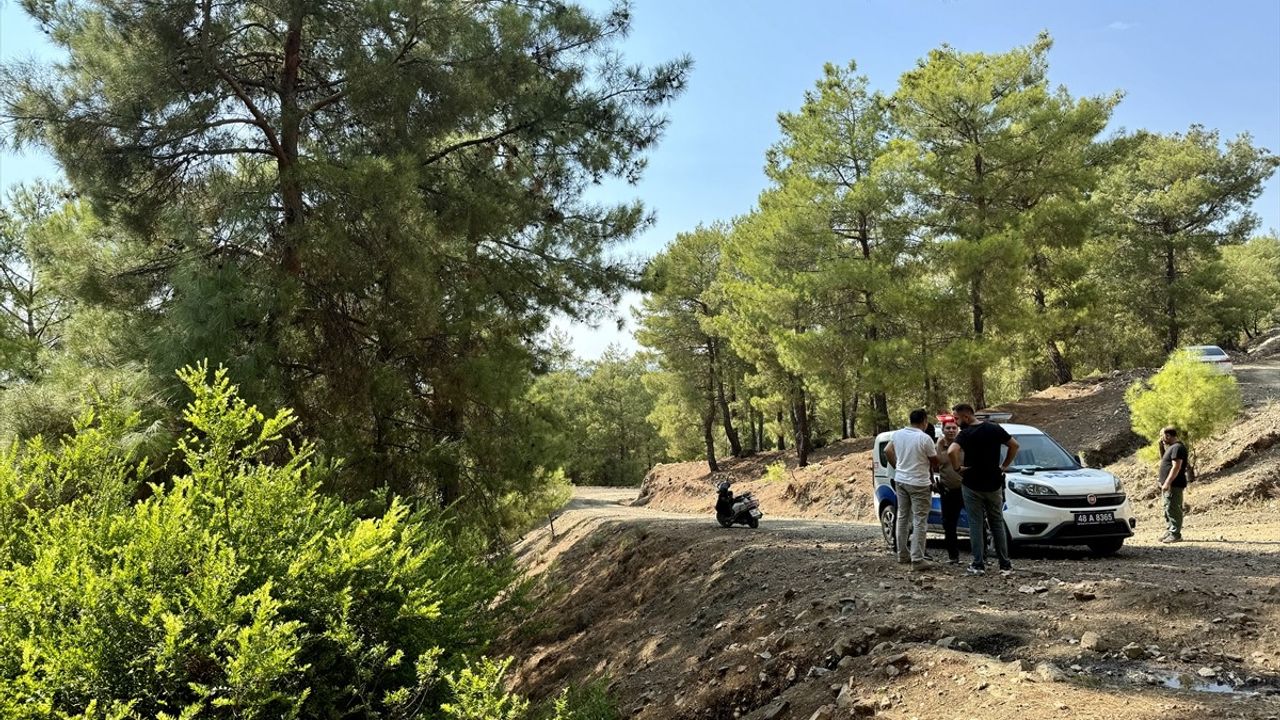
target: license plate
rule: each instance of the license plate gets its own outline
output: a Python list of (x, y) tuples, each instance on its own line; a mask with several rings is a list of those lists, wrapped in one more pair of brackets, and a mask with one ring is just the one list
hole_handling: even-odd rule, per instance
[(1115, 520), (1114, 512), (1109, 511), (1107, 512), (1081, 513), (1075, 513), (1075, 523), (1078, 525), (1100, 525), (1113, 523)]
[(751, 516), (758, 519), (758, 518), (762, 517), (762, 512), (757, 509), (753, 508), (749, 511)]

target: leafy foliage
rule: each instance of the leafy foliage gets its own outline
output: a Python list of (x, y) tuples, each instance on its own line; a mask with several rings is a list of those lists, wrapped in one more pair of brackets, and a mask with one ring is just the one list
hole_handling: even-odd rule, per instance
[(665, 449), (656, 429), (648, 420), (655, 407), (655, 398), (643, 380), (649, 368), (639, 356), (625, 356), (612, 348), (598, 360), (587, 362), (572, 361), (538, 378), (531, 391), (531, 400), (545, 424), (534, 430), (549, 442), (549, 456), (567, 479), (578, 485), (638, 485), (650, 467), (666, 459)]
[(1187, 352), (1178, 352), (1173, 355), (1158, 372), (1148, 380), (1135, 383), (1126, 391), (1125, 399), (1130, 408), (1132, 429), (1141, 436), (1152, 439), (1152, 444), (1141, 450), (1140, 457), (1148, 461), (1157, 461), (1161, 427), (1171, 425), (1178, 429), (1180, 439), (1191, 447), (1227, 426), (1237, 417), (1242, 405), (1241, 395), (1235, 376), (1220, 373), (1208, 364), (1198, 361)]
[[(319, 492), (320, 479), (333, 469), (313, 464), (313, 446), (282, 440), (296, 418), (287, 410), (268, 416), (246, 402), (220, 369), (208, 384), (204, 366), (179, 373), (194, 397), (183, 413), (187, 428), (175, 448), (185, 470), (168, 484), (139, 487), (147, 469), (121, 448), (121, 437), (136, 429), (139, 416), (105, 403), (80, 415), (73, 432), (54, 445), (39, 438), (12, 446), (0, 468), (0, 627), (0, 714), (6, 717), (153, 718), (411, 717), (447, 692), (438, 686), (439, 668), (456, 664), (459, 653), (481, 649), (491, 615), (486, 606), (510, 578), (502, 564), (490, 568), (473, 560), (457, 537), (446, 543), (444, 526), (392, 497), (380, 513), (361, 517), (353, 506)], [(140, 489), (150, 496), (132, 503)]]

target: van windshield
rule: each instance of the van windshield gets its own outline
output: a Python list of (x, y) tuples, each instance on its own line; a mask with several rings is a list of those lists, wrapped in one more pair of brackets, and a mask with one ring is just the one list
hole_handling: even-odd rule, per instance
[[(1075, 461), (1065, 450), (1047, 435), (1014, 435), (1019, 445), (1019, 451), (1010, 469), (1067, 470), (1079, 469), (1079, 465)], [(1005, 459), (1006, 449), (1001, 447), (1001, 463)]]

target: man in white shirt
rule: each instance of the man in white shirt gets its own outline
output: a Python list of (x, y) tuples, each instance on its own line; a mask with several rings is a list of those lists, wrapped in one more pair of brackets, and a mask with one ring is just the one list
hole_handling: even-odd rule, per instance
[[(900, 564), (911, 562), (914, 568), (926, 562), (925, 550), (928, 518), (931, 506), (931, 476), (939, 467), (935, 443), (926, 433), (927, 413), (924, 409), (916, 409), (909, 414), (910, 425), (894, 432), (885, 450), (890, 465), (896, 469), (894, 484), (897, 498), (896, 542)], [(907, 547), (910, 533), (910, 552)]]

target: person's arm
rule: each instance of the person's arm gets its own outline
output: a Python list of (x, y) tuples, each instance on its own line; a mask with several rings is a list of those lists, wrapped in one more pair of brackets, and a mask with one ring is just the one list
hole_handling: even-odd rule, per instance
[(1006, 472), (1016, 457), (1019, 448), (1019, 444), (1015, 438), (1011, 437), (1006, 441), (1005, 445), (1007, 449), (1005, 460), (1001, 467), (1001, 472)]
[(948, 459), (952, 468), (958, 472), (962, 470), (960, 457), (961, 453), (961, 448), (958, 442), (952, 442), (947, 451)]
[(885, 454), (890, 466), (896, 469), (896, 453), (892, 441), (885, 446)]
[(931, 472), (936, 472), (940, 469), (940, 465), (935, 443), (929, 442), (926, 452), (930, 465)]

